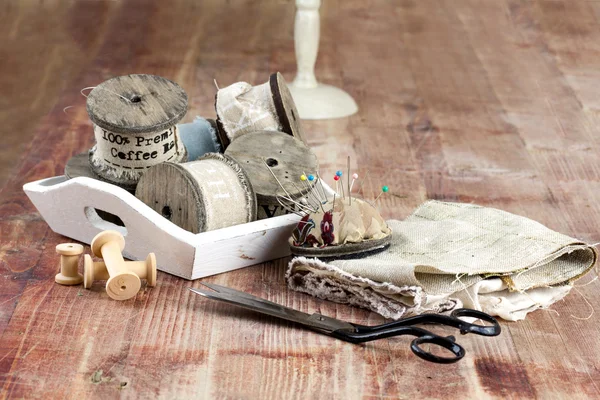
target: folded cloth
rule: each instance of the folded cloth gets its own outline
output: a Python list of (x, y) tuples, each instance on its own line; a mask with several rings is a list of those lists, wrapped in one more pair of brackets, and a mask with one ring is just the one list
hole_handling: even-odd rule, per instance
[(221, 152), (221, 147), (218, 140), (215, 126), (213, 126), (214, 122), (198, 116), (190, 123), (182, 124), (178, 125), (179, 134), (188, 154), (188, 161), (194, 161), (201, 157), (207, 153)]
[(324, 299), (366, 308), (393, 320), (425, 312), (445, 312), (462, 307), (472, 308), (509, 320), (523, 319), (529, 312), (549, 306), (568, 294), (574, 281), (589, 271), (597, 259), (596, 249), (585, 243), (554, 231), (530, 219), (499, 210), (475, 205), (429, 201), (420, 206), (404, 221), (391, 220), (387, 222), (393, 232), (391, 245), (387, 250), (362, 258), (324, 262), (316, 258), (297, 257), (290, 262), (286, 275), (288, 287)]

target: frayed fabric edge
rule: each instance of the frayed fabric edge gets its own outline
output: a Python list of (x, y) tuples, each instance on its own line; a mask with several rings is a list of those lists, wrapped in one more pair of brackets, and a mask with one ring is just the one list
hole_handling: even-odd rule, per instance
[[(451, 311), (462, 306), (462, 302), (457, 299), (447, 298), (432, 304), (427, 304), (427, 297), (420, 286), (407, 286), (399, 287), (390, 283), (373, 281), (369, 279), (352, 275), (334, 266), (325, 263), (316, 258), (297, 257), (290, 262), (286, 273), (286, 281), (291, 289), (311, 295), (321, 299), (364, 308), (379, 314), (386, 318), (397, 320), (402, 318), (427, 312), (443, 313)], [(311, 272), (307, 270), (299, 271), (302, 266), (328, 272), (326, 276)], [(392, 297), (393, 295), (404, 296), (414, 299), (411, 305)]]

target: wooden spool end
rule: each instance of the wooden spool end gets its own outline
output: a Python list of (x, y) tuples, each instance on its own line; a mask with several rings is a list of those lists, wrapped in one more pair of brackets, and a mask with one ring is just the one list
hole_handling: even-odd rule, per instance
[(289, 89), (282, 74), (277, 72), (270, 75), (269, 82), (272, 96), (277, 113), (282, 127), (282, 131), (291, 135), (305, 143), (306, 143), (304, 132), (296, 106)]
[[(167, 219), (182, 228), (193, 233), (198, 233), (253, 221), (256, 217), (256, 197), (249, 179), (238, 163), (230, 157), (216, 153), (209, 153), (198, 160), (184, 164), (164, 163), (151, 168), (141, 177), (136, 190), (136, 197)], [(211, 166), (207, 171), (202, 170), (207, 165)], [(216, 215), (220, 209), (222, 214)]]
[(116, 242), (121, 252), (125, 249), (125, 240), (123, 236), (120, 232), (112, 230), (107, 230), (100, 233), (94, 237), (90, 245), (93, 255), (100, 258), (104, 257), (101, 250), (104, 245), (110, 242)]
[(293, 199), (301, 198), (307, 190), (307, 186), (315, 183), (302, 182), (299, 177), (304, 174), (316, 174), (318, 170), (318, 161), (316, 155), (301, 141), (283, 132), (267, 131), (259, 131), (247, 134), (232, 142), (225, 153), (237, 161), (245, 170), (251, 182), (257, 197), (258, 205), (258, 218), (261, 219), (286, 214), (277, 199), (277, 195), (286, 195), (265, 164), (265, 162), (270, 166), (273, 173)]
[(115, 276), (111, 276), (106, 283), (106, 291), (109, 296), (110, 297), (116, 300), (126, 300), (135, 297), (141, 288), (141, 280), (134, 272), (124, 271)]
[(154, 253), (149, 253), (146, 259), (146, 275), (145, 277), (147, 281), (148, 286), (152, 287), (156, 286), (157, 276), (157, 266), (156, 257)]
[(188, 102), (187, 94), (179, 85), (163, 77), (143, 74), (133, 74), (112, 78), (102, 83), (93, 89), (87, 99), (87, 111), (92, 122), (105, 130), (116, 133), (127, 134), (159, 132), (174, 126), (186, 114)]
[(61, 243), (63, 244), (58, 244), (56, 247), (56, 251), (58, 255), (65, 256), (77, 256), (83, 253), (83, 247), (81, 244), (73, 243)]
[(91, 288), (95, 279), (95, 275), (94, 264), (93, 260), (91, 256), (85, 253), (84, 258), (84, 273), (83, 275), (84, 279), (83, 284), (84, 282), (84, 288), (89, 289)]

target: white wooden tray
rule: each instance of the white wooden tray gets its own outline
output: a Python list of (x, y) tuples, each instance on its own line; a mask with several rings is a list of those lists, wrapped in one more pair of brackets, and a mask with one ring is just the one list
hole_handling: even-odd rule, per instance
[[(188, 279), (195, 279), (228, 271), (290, 255), (288, 241), (294, 226), (301, 219), (295, 214), (286, 215), (203, 233), (194, 234), (178, 227), (147, 206), (126, 190), (108, 183), (85, 177), (69, 179), (65, 176), (58, 176), (24, 184), (23, 189), (53, 231), (76, 240), (89, 244), (95, 235), (104, 230), (111, 229), (120, 231), (126, 238), (124, 257), (135, 260), (144, 260), (149, 252), (155, 252), (159, 270)], [(96, 210), (101, 210), (118, 216), (124, 223), (125, 227), (106, 221), (99, 216)]]

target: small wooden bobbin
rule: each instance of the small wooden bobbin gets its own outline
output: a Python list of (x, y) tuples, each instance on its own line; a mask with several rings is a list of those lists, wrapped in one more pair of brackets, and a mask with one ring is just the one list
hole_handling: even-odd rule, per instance
[[(305, 174), (316, 174), (318, 170), (318, 161), (316, 155), (301, 141), (283, 132), (267, 131), (258, 131), (247, 134), (232, 142), (224, 154), (233, 158), (243, 167), (251, 182), (257, 197), (258, 207), (258, 220), (288, 213), (281, 206), (277, 199), (278, 195), (282, 196), (286, 194), (280, 186), (279, 182), (294, 200), (306, 196), (309, 187), (313, 187), (315, 182), (301, 181), (300, 177)], [(277, 179), (275, 179), (265, 164), (265, 161)]]
[(246, 223), (256, 220), (256, 198), (251, 183), (242, 167), (230, 157), (216, 153), (208, 153), (196, 161), (178, 164), (168, 162), (152, 167), (141, 177), (136, 190), (136, 197), (167, 219), (182, 228), (193, 233), (203, 232)]
[(60, 272), (55, 277), (55, 282), (64, 285), (68, 285), (68, 286), (80, 284), (83, 280), (83, 276), (78, 271), (78, 265), (79, 257), (83, 252), (83, 246), (75, 243), (64, 243), (56, 246), (56, 251), (60, 256)]
[[(152, 287), (156, 286), (157, 270), (156, 258), (154, 253), (150, 253), (145, 261), (125, 261), (125, 266), (129, 271), (134, 273), (141, 279), (146, 279), (148, 286)], [(110, 277), (105, 262), (102, 261), (94, 262), (91, 256), (86, 254), (84, 257), (84, 287), (89, 290), (95, 280), (108, 280)]]
[(140, 289), (141, 285), (140, 277), (128, 269), (122, 256), (122, 252), (125, 246), (125, 241), (123, 235), (116, 231), (108, 230), (100, 233), (92, 240), (91, 247), (92, 253), (97, 257), (103, 258), (108, 272), (109, 278), (106, 284), (106, 290), (108, 295), (115, 300), (126, 300), (135, 296)]

